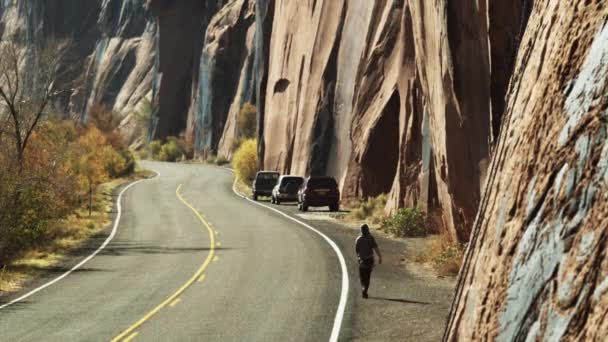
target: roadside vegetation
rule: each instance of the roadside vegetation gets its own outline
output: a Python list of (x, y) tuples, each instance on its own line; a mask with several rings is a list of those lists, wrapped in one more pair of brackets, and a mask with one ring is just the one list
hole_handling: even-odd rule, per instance
[(101, 106), (91, 106), (86, 124), (78, 124), (71, 120), (63, 120), (67, 115), (58, 113), (50, 104), (66, 91), (55, 88), (55, 78), (59, 74), (58, 66), (67, 45), (63, 43), (54, 43), (45, 48), (31, 52), (30, 58), (19, 53), (19, 46), (9, 42), (0, 42), (0, 291), (12, 290), (32, 272), (47, 267), (60, 259), (62, 254), (97, 232), (107, 223), (112, 189), (133, 175), (135, 171), (135, 160), (121, 136), (115, 133), (118, 123), (112, 113)]
[(194, 149), (192, 144), (188, 142), (182, 137), (168, 137), (165, 141), (155, 140), (151, 142), (143, 153), (140, 153), (140, 157), (144, 159), (148, 158), (159, 161), (172, 162), (183, 161), (191, 159), (194, 157)]
[(251, 186), (252, 181), (254, 178), (257, 171), (257, 166), (258, 162), (257, 157), (257, 139), (246, 139), (236, 151), (233, 158), (232, 163), (233, 168), (238, 181), (246, 185)]
[(357, 199), (350, 204), (350, 212), (343, 219), (349, 222), (365, 222), (387, 234), (399, 238), (426, 238), (430, 240), (423, 251), (413, 256), (414, 261), (431, 265), (441, 276), (457, 275), (461, 265), (465, 247), (454, 242), (445, 234), (436, 234), (437, 228), (433, 229), (433, 222), (421, 208), (401, 208), (391, 215), (386, 214), (387, 194), (382, 194), (376, 197), (370, 197), (366, 199)]

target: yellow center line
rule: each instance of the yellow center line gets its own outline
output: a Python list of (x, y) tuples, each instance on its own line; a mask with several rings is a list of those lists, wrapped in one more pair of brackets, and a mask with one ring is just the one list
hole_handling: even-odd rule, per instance
[[(213, 231), (208, 223), (196, 209), (182, 197), (180, 190), (183, 186), (181, 183), (176, 190), (176, 195), (181, 202), (193, 211), (208, 231), (210, 240), (210, 247), (208, 255), (204, 262), (192, 277), (174, 293), (131, 326), (125, 330), (113, 339), (112, 342), (116, 342), (121, 340), (128, 336), (128, 338), (133, 338), (138, 334), (131, 335), (135, 330), (165, 307), (174, 301), (189, 287), (198, 280), (213, 259), (215, 250), (215, 237)], [(126, 338), (124, 342), (128, 341)]]
[(129, 342), (133, 340), (139, 333), (140, 332), (135, 332), (133, 333), (124, 340), (125, 342)]
[(176, 306), (180, 301), (181, 303), (181, 298), (178, 298), (176, 299), (168, 305), (171, 307), (173, 307)]
[(199, 281), (198, 279), (199, 282), (203, 282), (206, 276), (207, 275), (203, 274), (199, 277)]

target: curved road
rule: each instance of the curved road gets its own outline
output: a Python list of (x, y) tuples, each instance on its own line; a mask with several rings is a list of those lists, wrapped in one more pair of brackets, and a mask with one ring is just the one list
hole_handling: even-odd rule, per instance
[[(291, 341), (327, 341), (330, 336), (341, 290), (341, 270), (336, 255), (322, 238), (303, 227), (275, 213), (242, 200), (232, 192), (232, 176), (226, 171), (212, 166), (151, 163), (146, 162), (144, 166), (161, 172), (159, 177), (140, 183), (126, 191), (123, 200), (123, 211), (117, 235), (103, 251), (80, 269), (59, 282), (22, 301), (0, 311), (1, 341), (98, 341), (123, 340), (161, 341)], [(200, 219), (194, 210), (203, 215)]]

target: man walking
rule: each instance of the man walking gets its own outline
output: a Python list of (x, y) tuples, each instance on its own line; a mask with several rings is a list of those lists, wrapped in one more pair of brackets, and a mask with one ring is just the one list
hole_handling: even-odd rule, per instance
[(374, 266), (374, 251), (378, 257), (378, 263), (382, 264), (382, 257), (379, 249), (374, 237), (370, 234), (368, 224), (363, 224), (360, 228), (362, 233), (357, 237), (355, 247), (359, 263), (359, 269), (360, 281), (362, 289), (362, 298), (368, 298), (368, 294), (367, 292), (369, 287), (372, 270)]

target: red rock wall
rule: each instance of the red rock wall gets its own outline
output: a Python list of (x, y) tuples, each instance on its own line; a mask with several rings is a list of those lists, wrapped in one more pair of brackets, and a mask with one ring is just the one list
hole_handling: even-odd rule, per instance
[(536, 0), (522, 42), (507, 99), (506, 112), (476, 224), (472, 236), (465, 266), (461, 272), (454, 309), (450, 319), (448, 340), (459, 341), (477, 340), (520, 341), (527, 340), (601, 341), (606, 339), (608, 303), (608, 258), (606, 254), (608, 238), (608, 7), (605, 1), (586, 1)]
[(483, 3), (478, 7), (445, 1), (401, 1), (350, 1), (346, 7), (342, 1), (293, 2), (276, 0), (271, 42), (264, 126), (264, 167), (297, 174), (329, 174), (339, 178), (346, 196), (373, 196), (383, 193), (390, 193), (389, 211), (404, 205), (417, 205), (438, 211), (444, 219), (443, 226), (455, 239), (466, 240), (478, 205), (480, 189), (489, 158), (491, 137), (490, 56), (487, 31), (487, 9)]

